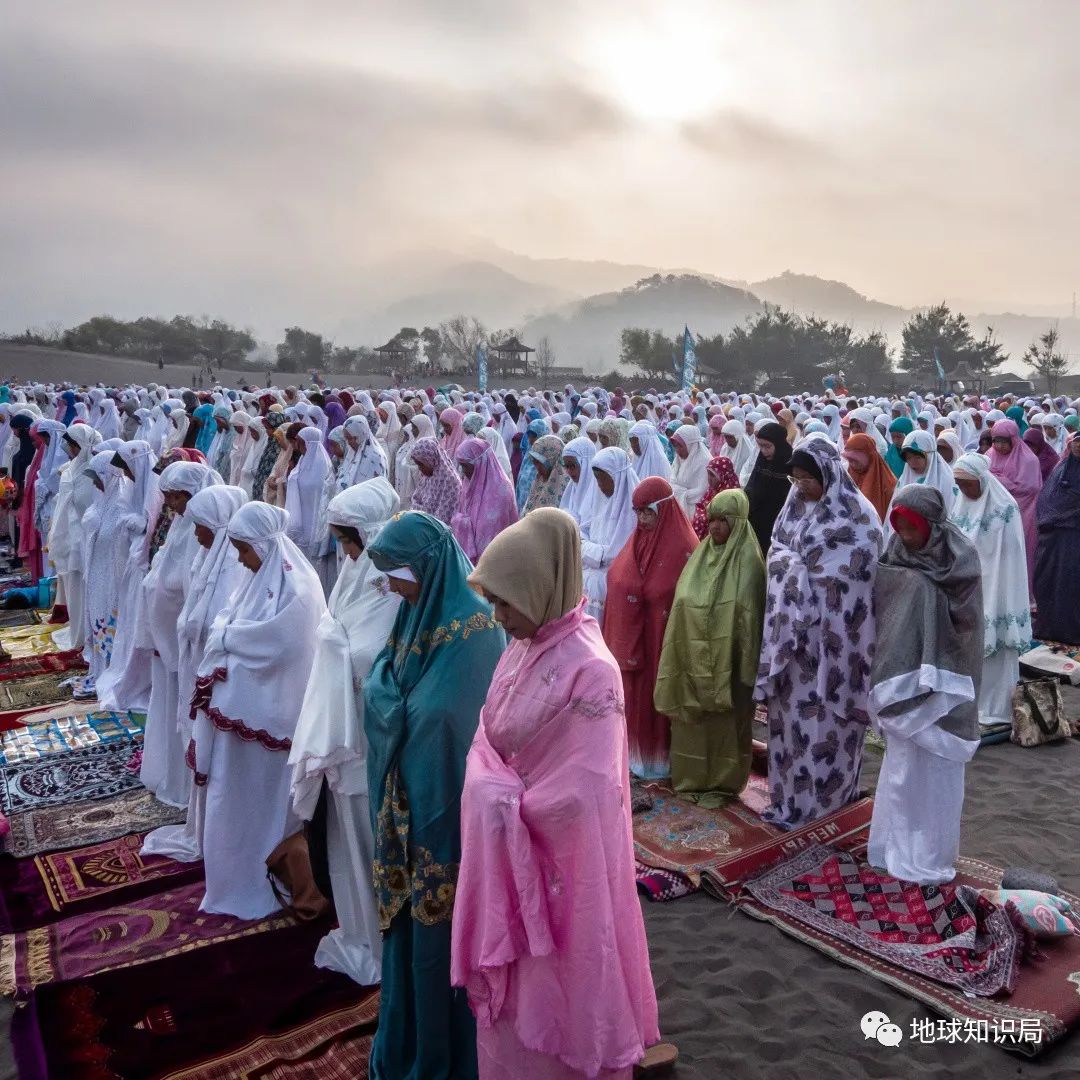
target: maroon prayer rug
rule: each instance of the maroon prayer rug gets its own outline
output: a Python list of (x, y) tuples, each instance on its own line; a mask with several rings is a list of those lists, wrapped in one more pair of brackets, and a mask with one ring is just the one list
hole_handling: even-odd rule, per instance
[(295, 923), (264, 936), (233, 939), (196, 952), (180, 953), (149, 963), (38, 987), (26, 1000), (13, 1024), (12, 1036), (23, 1079), (52, 1077), (67, 1080), (200, 1080), (297, 1074), (287, 1070), (323, 1062), (328, 1080), (341, 1060), (357, 1065), (357, 1037), (373, 1033), (378, 1013), (378, 989), (358, 986), (342, 974), (313, 967), (314, 951), (330, 924), (325, 920), (311, 923)]
[(26, 656), (14, 657), (0, 662), (0, 681), (4, 681), (64, 671), (79, 671), (87, 669), (87, 665), (83, 659), (81, 650), (69, 650), (64, 652), (46, 653), (36, 656)]
[(179, 874), (194, 873), (198, 879), (202, 876), (201, 862), (193, 864), (182, 863), (166, 857), (140, 854), (144, 836), (130, 835), (89, 847), (36, 857), (33, 862), (43, 881), (48, 900), (53, 910), (59, 912), (74, 904), (96, 899), (104, 894)]
[(260, 920), (242, 920), (228, 916), (203, 913), (198, 910), (205, 888), (198, 882), (94, 913), (77, 914), (50, 925), (0, 937), (0, 994), (20, 993), (46, 983), (83, 978), (99, 972), (145, 964), (153, 960), (197, 950), (222, 942), (261, 934), (293, 925), (293, 916), (281, 912)]

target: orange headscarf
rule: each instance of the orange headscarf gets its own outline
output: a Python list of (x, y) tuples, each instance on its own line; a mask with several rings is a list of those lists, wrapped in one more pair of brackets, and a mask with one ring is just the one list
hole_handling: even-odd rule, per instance
[(867, 472), (861, 474), (851, 473), (852, 478), (866, 498), (874, 505), (880, 519), (884, 522), (896, 485), (897, 479), (880, 454), (872, 438), (864, 432), (849, 436), (844, 449), (844, 457), (848, 458), (854, 454), (858, 454), (868, 462)]

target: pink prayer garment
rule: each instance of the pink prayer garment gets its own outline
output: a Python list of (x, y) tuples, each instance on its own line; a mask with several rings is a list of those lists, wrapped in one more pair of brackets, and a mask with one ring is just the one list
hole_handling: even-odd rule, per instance
[(993, 447), (988, 454), (992, 472), (1015, 499), (1020, 509), (1024, 528), (1029, 577), (1029, 588), (1034, 592), (1034, 565), (1038, 538), (1036, 522), (1036, 504), (1043, 485), (1042, 474), (1038, 457), (1020, 437), (1019, 428), (1013, 420), (998, 420), (994, 425), (992, 433), (995, 438), (1002, 437), (1012, 438), (1012, 446), (1009, 453), (1003, 454)]
[(512, 1075), (518, 1080), (583, 1076), (628, 1077), (649, 1046), (659, 1040), (656, 1002), (635, 879), (626, 729), (619, 671), (583, 601), (563, 616), (541, 626), (532, 639), (511, 641), (496, 669), (468, 759), (462, 803), (462, 854), (453, 921), (452, 984), (466, 988), (477, 1022), (480, 1080)]

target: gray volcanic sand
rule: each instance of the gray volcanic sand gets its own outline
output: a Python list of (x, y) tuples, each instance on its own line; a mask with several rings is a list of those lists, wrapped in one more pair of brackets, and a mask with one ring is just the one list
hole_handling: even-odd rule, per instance
[[(915, 1077), (986, 1078), (1028, 1076), (1053, 1080), (1080, 1075), (1080, 1035), (1075, 1035), (1033, 1061), (989, 1045), (936, 1043), (924, 1046), (909, 1039), (912, 1019), (938, 1019), (935, 1012), (861, 972), (850, 968), (701, 892), (667, 904), (642, 900), (664, 1038), (677, 1044), (681, 1053), (676, 1080), (728, 1077), (738, 1080), (758, 1078)], [(1027, 750), (1008, 743), (981, 748), (967, 768), (962, 837), (962, 853), (1005, 867), (1011, 865), (1037, 867), (1056, 876), (1064, 890), (1080, 894), (1080, 740), (1070, 740)], [(869, 1010), (881, 1010), (904, 1031), (904, 1042), (894, 1049), (864, 1039), (858, 1021)], [(868, 750), (861, 780), (867, 790), (875, 785), (882, 755)], [(1079, 693), (1068, 692), (1070, 714), (1078, 715)]]

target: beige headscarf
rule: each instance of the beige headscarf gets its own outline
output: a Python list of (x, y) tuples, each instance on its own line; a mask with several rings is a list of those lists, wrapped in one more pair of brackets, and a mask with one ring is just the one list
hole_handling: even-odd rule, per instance
[(584, 593), (579, 531), (573, 518), (564, 511), (554, 508), (542, 508), (533, 511), (497, 535), (484, 551), (475, 570), (468, 578), (469, 584), (505, 601), (539, 626), (561, 618), (578, 605)]

